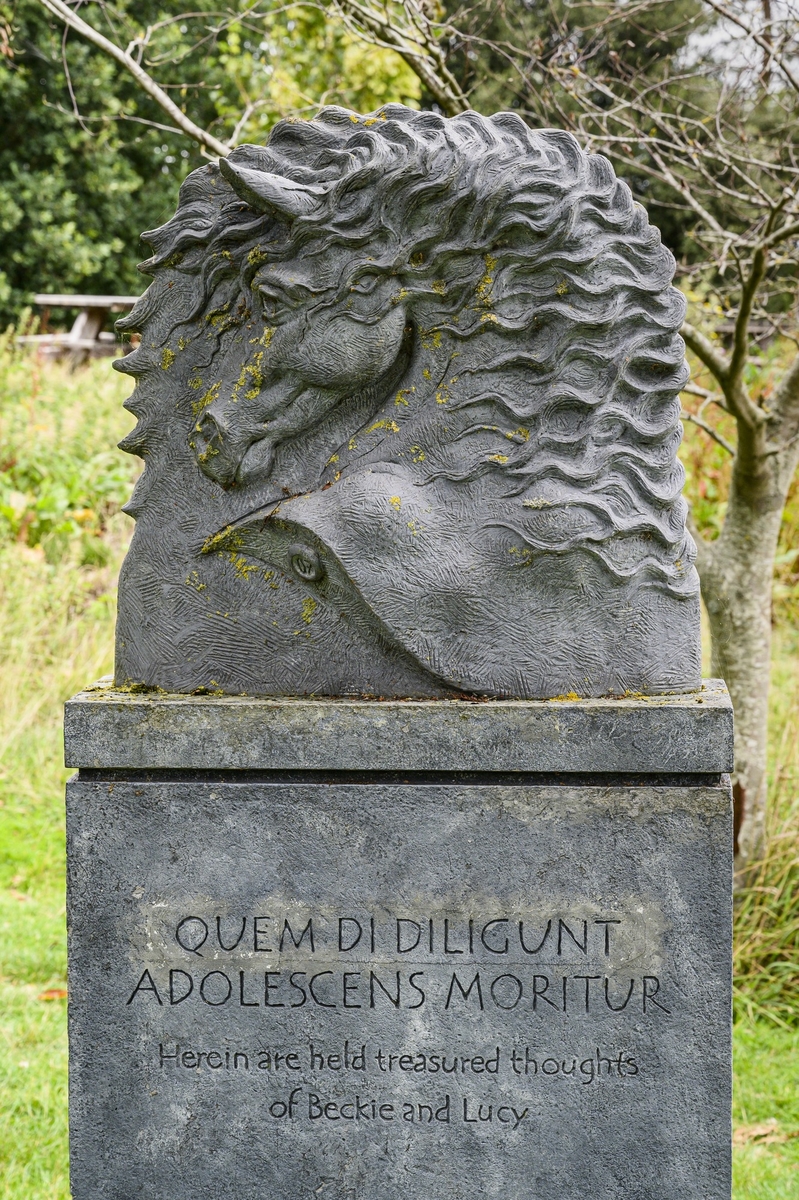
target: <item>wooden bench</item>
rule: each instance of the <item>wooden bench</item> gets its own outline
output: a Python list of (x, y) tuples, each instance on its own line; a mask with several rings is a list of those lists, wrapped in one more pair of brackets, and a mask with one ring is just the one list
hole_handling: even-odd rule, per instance
[[(123, 355), (132, 347), (117, 342), (114, 332), (105, 328), (110, 314), (129, 311), (139, 297), (125, 296), (104, 296), (57, 294), (36, 294), (33, 302), (43, 309), (40, 334), (19, 336), (18, 342), (36, 345), (40, 353), (54, 357), (68, 356), (75, 366), (91, 357)], [(77, 309), (78, 313), (68, 333), (47, 333), (50, 311), (54, 308)]]

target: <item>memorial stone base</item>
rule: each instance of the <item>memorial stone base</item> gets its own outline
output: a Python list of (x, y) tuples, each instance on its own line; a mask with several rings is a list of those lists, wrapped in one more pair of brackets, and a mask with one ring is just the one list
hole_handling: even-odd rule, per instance
[(66, 761), (79, 770), (68, 786), (71, 1171), (74, 1200), (722, 1200), (730, 1197), (730, 980), (732, 715), (724, 687), (711, 682), (693, 695), (616, 700), (364, 702), (130, 694), (102, 681), (67, 704)]

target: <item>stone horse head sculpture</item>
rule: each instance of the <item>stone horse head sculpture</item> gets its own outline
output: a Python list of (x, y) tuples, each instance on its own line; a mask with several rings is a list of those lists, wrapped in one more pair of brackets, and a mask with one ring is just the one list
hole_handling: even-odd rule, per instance
[(121, 327), (141, 332), (141, 345), (116, 366), (138, 380), (128, 406), (140, 420), (122, 446), (147, 463), (130, 505), (138, 525), (121, 577), (116, 678), (172, 690), (272, 694), (541, 697), (688, 690), (700, 685), (698, 583), (681, 491), (679, 393), (686, 376), (680, 328), (684, 300), (671, 286), (673, 259), (605, 158), (586, 154), (566, 132), (531, 130), (513, 114), (441, 116), (391, 105), (368, 117), (329, 107), (312, 121), (282, 120), (264, 147), (246, 146), (187, 177), (175, 217), (145, 238), (155, 253), (142, 267), (154, 282)]

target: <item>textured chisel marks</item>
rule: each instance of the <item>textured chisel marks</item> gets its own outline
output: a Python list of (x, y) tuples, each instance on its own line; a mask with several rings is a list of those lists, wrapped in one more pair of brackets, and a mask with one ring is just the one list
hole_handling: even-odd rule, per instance
[(145, 236), (154, 254), (142, 267), (154, 281), (123, 327), (142, 331), (141, 346), (118, 365), (138, 381), (129, 405), (139, 422), (122, 446), (146, 459), (146, 469), (129, 507), (139, 523), (121, 580), (116, 679), (181, 692), (439, 697), (466, 694), (527, 698), (678, 691), (699, 687), (698, 587), (676, 453), (680, 437), (678, 394), (686, 376), (680, 336), (684, 301), (670, 285), (674, 261), (605, 159), (584, 153), (565, 132), (531, 130), (515, 115), (443, 117), (391, 105), (368, 118), (330, 107), (312, 121), (280, 121), (265, 147), (244, 146), (186, 179), (173, 220)]

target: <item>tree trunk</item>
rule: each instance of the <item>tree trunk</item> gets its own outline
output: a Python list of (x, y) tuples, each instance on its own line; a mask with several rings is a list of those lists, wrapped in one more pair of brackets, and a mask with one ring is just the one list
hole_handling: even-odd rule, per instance
[(787, 486), (781, 487), (780, 471), (773, 458), (767, 467), (761, 458), (756, 478), (736, 460), (723, 529), (716, 542), (701, 541), (698, 557), (702, 594), (708, 613), (712, 643), (712, 675), (726, 680), (735, 710), (735, 775), (734, 780), (736, 869), (741, 870), (758, 858), (764, 843), (767, 784), (767, 727), (772, 615), (772, 587), (775, 556)]

